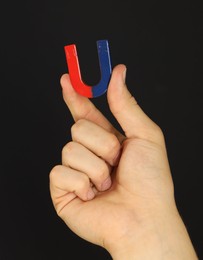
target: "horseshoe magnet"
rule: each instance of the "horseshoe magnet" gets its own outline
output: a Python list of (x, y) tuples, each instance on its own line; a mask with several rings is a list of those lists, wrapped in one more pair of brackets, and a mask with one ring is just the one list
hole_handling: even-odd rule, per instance
[(109, 48), (108, 41), (106, 40), (98, 40), (97, 43), (97, 49), (100, 68), (101, 79), (100, 80), (96, 85), (92, 86), (90, 86), (84, 83), (81, 76), (80, 67), (77, 52), (76, 46), (75, 44), (67, 45), (64, 47), (68, 68), (70, 78), (73, 88), (81, 95), (90, 98), (92, 98), (100, 96), (106, 92), (107, 90), (112, 71), (111, 64)]

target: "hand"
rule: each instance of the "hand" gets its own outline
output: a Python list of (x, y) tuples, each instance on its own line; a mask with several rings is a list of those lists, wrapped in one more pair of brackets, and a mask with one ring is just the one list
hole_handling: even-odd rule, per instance
[(71, 129), (72, 139), (62, 150), (62, 165), (55, 166), (50, 173), (50, 189), (52, 201), (57, 213), (64, 221), (70, 229), (82, 238), (92, 243), (102, 246), (116, 259), (197, 259), (186, 229), (178, 213), (174, 198), (174, 189), (169, 166), (163, 133), (159, 127), (146, 115), (129, 92), (125, 83), (126, 67), (121, 64), (114, 67), (107, 93), (108, 103), (111, 111), (123, 130), (123, 133), (118, 132), (114, 127), (94, 105), (90, 100), (77, 94), (72, 87), (68, 74), (64, 74), (61, 79), (61, 83), (64, 99), (75, 121)]

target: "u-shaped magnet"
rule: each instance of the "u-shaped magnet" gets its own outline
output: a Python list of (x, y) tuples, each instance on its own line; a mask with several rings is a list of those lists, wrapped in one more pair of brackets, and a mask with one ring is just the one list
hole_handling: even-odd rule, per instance
[(99, 83), (93, 86), (90, 86), (84, 83), (81, 76), (80, 67), (78, 58), (77, 51), (75, 44), (67, 45), (64, 47), (65, 51), (68, 68), (70, 78), (73, 88), (81, 95), (90, 98), (92, 98), (100, 96), (106, 92), (107, 90), (111, 75), (112, 72), (110, 56), (108, 41), (106, 40), (98, 40), (97, 43), (97, 49), (100, 68), (101, 79), (100, 79)]

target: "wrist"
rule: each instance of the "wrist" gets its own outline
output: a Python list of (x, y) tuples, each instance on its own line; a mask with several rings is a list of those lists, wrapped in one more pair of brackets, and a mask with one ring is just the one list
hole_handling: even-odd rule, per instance
[(127, 260), (140, 259), (171, 260), (178, 260), (182, 259), (187, 260), (196, 260), (198, 259), (187, 231), (185, 226), (180, 216), (177, 211), (169, 212), (165, 211), (165, 212), (161, 217), (157, 216), (146, 221), (141, 226), (142, 228), (137, 229), (136, 223), (125, 235), (113, 243), (112, 243), (110, 247), (109, 252), (114, 260), (121, 260), (125, 259)]

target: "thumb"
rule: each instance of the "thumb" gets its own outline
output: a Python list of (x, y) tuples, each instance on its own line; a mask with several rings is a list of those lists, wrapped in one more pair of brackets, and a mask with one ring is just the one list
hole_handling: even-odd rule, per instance
[(108, 89), (107, 96), (110, 109), (125, 133), (126, 137), (130, 138), (134, 138), (134, 137), (138, 138), (145, 139), (152, 141), (157, 141), (157, 137), (160, 141), (160, 129), (144, 112), (140, 107), (135, 99), (128, 90), (125, 82), (126, 72), (126, 65), (120, 64), (113, 69), (111, 78)]

